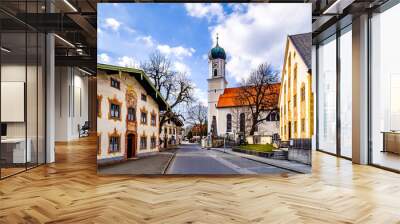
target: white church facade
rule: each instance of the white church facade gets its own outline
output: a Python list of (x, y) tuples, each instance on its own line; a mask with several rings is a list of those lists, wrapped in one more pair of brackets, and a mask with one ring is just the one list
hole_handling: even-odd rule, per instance
[[(224, 136), (228, 135), (231, 139), (237, 139), (240, 135), (244, 136), (248, 136), (251, 128), (251, 115), (249, 106), (242, 106), (237, 102), (238, 94), (240, 94), (240, 87), (228, 88), (228, 83), (225, 76), (226, 56), (225, 50), (219, 45), (217, 36), (217, 42), (215, 47), (210, 50), (208, 57), (209, 74), (207, 79), (208, 83), (208, 132), (214, 136)], [(259, 124), (254, 135), (261, 136), (271, 136), (279, 133), (279, 110), (274, 111), (267, 111), (261, 116), (267, 116), (267, 120)], [(275, 83), (271, 89), (279, 94), (280, 88), (280, 83)], [(279, 102), (277, 98), (275, 102)]]

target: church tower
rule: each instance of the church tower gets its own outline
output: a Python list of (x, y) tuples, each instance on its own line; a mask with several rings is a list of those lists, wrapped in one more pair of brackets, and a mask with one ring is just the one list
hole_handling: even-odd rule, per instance
[(218, 120), (217, 105), (219, 97), (224, 91), (227, 85), (227, 82), (225, 78), (225, 74), (226, 56), (225, 52), (223, 48), (219, 46), (218, 39), (218, 33), (217, 38), (216, 46), (210, 50), (208, 57), (209, 75), (207, 80), (208, 82), (208, 133), (212, 132), (213, 135), (219, 135), (218, 131)]

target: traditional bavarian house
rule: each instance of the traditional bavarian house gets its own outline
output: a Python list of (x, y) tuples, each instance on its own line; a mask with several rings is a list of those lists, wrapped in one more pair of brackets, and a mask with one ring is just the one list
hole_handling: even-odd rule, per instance
[(98, 147), (98, 164), (114, 163), (124, 161), (128, 159), (158, 152), (160, 147), (159, 134), (159, 117), (160, 111), (166, 110), (169, 106), (142, 70), (102, 64), (98, 64), (97, 85), (97, 112), (98, 116), (97, 123)]

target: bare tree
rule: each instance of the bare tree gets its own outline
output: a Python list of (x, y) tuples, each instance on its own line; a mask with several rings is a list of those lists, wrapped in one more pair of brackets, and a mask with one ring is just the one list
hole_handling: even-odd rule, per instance
[(196, 127), (196, 126), (200, 128), (200, 137), (203, 137), (203, 128), (207, 123), (207, 107), (199, 103), (195, 104), (196, 105), (191, 106), (187, 112), (187, 122), (191, 124)]
[(183, 115), (179, 108), (181, 106), (185, 104), (186, 105), (194, 101), (193, 94), (194, 86), (192, 82), (188, 79), (186, 74), (176, 72), (172, 68), (171, 64), (171, 60), (164, 55), (157, 51), (153, 52), (155, 53), (150, 54), (148, 60), (142, 63), (141, 67), (149, 77), (152, 81), (156, 88), (168, 103), (170, 106), (171, 110), (167, 111), (160, 116), (160, 125), (159, 130), (160, 134), (163, 124), (175, 117), (180, 118), (184, 120)]
[(249, 78), (243, 81), (244, 85), (240, 88), (239, 95), (237, 98), (238, 104), (244, 107), (248, 108), (249, 113), (250, 117), (250, 130), (249, 134), (253, 136), (258, 124), (268, 119), (265, 112), (277, 109), (277, 102), (279, 94), (279, 91), (276, 90), (277, 86), (273, 84), (278, 81), (278, 73), (274, 70), (270, 64), (266, 63), (262, 63), (251, 73)]

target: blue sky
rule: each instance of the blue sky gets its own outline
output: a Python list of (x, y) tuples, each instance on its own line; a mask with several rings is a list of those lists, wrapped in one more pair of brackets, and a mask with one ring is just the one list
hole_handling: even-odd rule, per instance
[(207, 88), (208, 66), (207, 55), (209, 51), (215, 44), (215, 35), (219, 34), (219, 43), (225, 50), (227, 54), (226, 77), (230, 86), (235, 86), (244, 78), (259, 64), (263, 62), (269, 62), (279, 71), (282, 66), (286, 35), (308, 32), (311, 32), (311, 4), (305, 4), (207, 4), (203, 3), (187, 4), (180, 3), (174, 4), (140, 3), (99, 3), (98, 8), (98, 62), (133, 67), (138, 67), (142, 61), (146, 60), (149, 54), (157, 50), (166, 55), (170, 58), (174, 69), (186, 73), (196, 86), (195, 95), (204, 104), (207, 100)]

